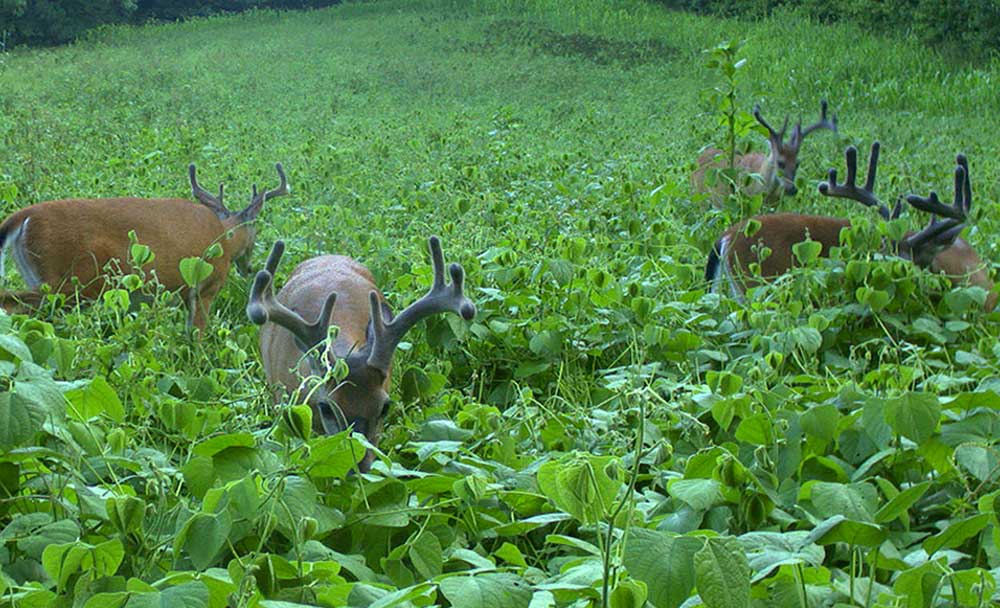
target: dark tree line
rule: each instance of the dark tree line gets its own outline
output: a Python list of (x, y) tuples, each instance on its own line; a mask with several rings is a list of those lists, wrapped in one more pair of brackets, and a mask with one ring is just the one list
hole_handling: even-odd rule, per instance
[(777, 9), (791, 9), (823, 22), (850, 21), (876, 32), (894, 32), (915, 38), (923, 43), (942, 48), (964, 58), (976, 60), (995, 56), (1000, 50), (1000, 0), (962, 0), (955, 2), (944, 0), (655, 0), (669, 7), (704, 14), (757, 18), (768, 15)]
[(0, 39), (9, 47), (17, 45), (54, 45), (72, 41), (86, 31), (102, 24), (140, 23), (152, 20), (173, 20), (222, 12), (238, 12), (253, 8), (295, 9), (321, 7), (335, 4), (340, 0), (0, 0)]

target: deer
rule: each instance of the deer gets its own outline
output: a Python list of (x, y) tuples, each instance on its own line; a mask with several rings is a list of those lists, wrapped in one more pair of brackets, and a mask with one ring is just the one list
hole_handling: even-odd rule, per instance
[[(792, 196), (798, 194), (795, 179), (799, 163), (798, 157), (803, 141), (809, 134), (822, 129), (838, 132), (836, 115), (828, 118), (828, 102), (821, 99), (821, 116), (819, 121), (803, 128), (800, 120), (793, 128), (789, 139), (785, 141), (788, 124), (787, 114), (781, 130), (777, 132), (763, 117), (758, 103), (753, 110), (754, 119), (768, 131), (768, 154), (757, 152), (736, 155), (733, 165), (742, 173), (760, 176), (760, 181), (754, 180), (750, 185), (737, 187), (745, 196), (763, 195), (763, 203), (770, 208), (776, 205), (783, 195)], [(691, 177), (692, 189), (695, 194), (707, 193), (714, 206), (721, 206), (723, 198), (733, 191), (730, 182), (719, 175), (719, 171), (729, 167), (729, 160), (721, 149), (710, 147), (703, 150), (698, 159), (696, 169)], [(706, 182), (706, 177), (714, 174), (714, 182)]]
[[(440, 240), (432, 236), (428, 243), (433, 270), (433, 285), (425, 295), (395, 316), (378, 288), (370, 271), (350, 256), (324, 255), (308, 259), (297, 266), (278, 293), (274, 294), (274, 275), (284, 251), (283, 240), (274, 244), (263, 270), (259, 271), (253, 281), (246, 310), (249, 320), (260, 326), (260, 349), (266, 378), (269, 384), (293, 395), (303, 387), (303, 379), (326, 378), (336, 359), (346, 362), (348, 373), (342, 381), (326, 380), (307, 392), (307, 401), (313, 414), (313, 431), (322, 435), (333, 435), (350, 429), (365, 436), (371, 446), (377, 446), (382, 426), (391, 406), (390, 387), (394, 352), (402, 339), (419, 321), (434, 315), (451, 312), (468, 321), (476, 315), (476, 307), (464, 294), (464, 271), (461, 265), (452, 263), (449, 268), (451, 282), (446, 284), (444, 260)], [(369, 447), (356, 466), (361, 473), (368, 472), (376, 456)], [(336, 325), (335, 337), (329, 330)]]
[[(841, 232), (851, 226), (851, 220), (846, 218), (788, 213), (777, 213), (757, 216), (733, 225), (714, 244), (707, 263), (705, 277), (715, 291), (720, 291), (723, 284), (728, 284), (730, 294), (740, 300), (747, 288), (786, 273), (794, 264), (793, 245), (808, 239), (821, 243), (821, 256), (828, 257), (832, 248), (839, 246)], [(996, 307), (997, 297), (984, 262), (969, 244), (959, 236), (967, 222), (972, 203), (971, 180), (966, 155), (958, 154), (954, 174), (954, 203), (944, 204), (933, 190), (927, 197), (911, 194), (904, 199), (910, 206), (931, 215), (929, 224), (917, 232), (908, 232), (897, 242), (890, 243), (890, 249), (894, 254), (934, 273), (942, 273), (954, 283), (980, 287), (987, 291), (984, 307), (988, 312)], [(837, 183), (837, 169), (829, 169), (827, 181), (819, 184), (819, 192), (825, 196), (852, 200), (875, 210), (886, 221), (897, 219), (903, 211), (902, 198), (890, 210), (874, 193), (880, 145), (876, 140), (871, 147), (868, 171), (864, 186), (857, 186), (857, 149), (851, 145), (845, 151), (847, 175), (844, 183)], [(748, 277), (747, 270), (750, 264), (759, 264), (760, 277)], [(748, 223), (751, 219), (759, 228), (752, 234), (747, 234)], [(763, 259), (758, 255), (763, 246), (771, 252)]]
[[(42, 285), (48, 285), (54, 292), (89, 300), (95, 299), (108, 287), (104, 271), (111, 262), (129, 259), (132, 230), (140, 243), (149, 247), (153, 254), (149, 269), (166, 289), (179, 291), (188, 306), (187, 327), (203, 330), (214, 299), (224, 285), (231, 264), (248, 277), (251, 273), (250, 260), (256, 237), (255, 221), (266, 201), (289, 194), (290, 189), (282, 164), (276, 163), (280, 183), (276, 188), (260, 193), (254, 183), (249, 206), (239, 211), (232, 211), (223, 204), (224, 186), (220, 184), (218, 194), (214, 196), (198, 184), (195, 164), (189, 164), (189, 178), (195, 202), (178, 198), (113, 198), (53, 200), (35, 204), (11, 214), (0, 226), (0, 250), (11, 254), (29, 291), (0, 293), (0, 304), (7, 312), (27, 312), (40, 306), (44, 299)], [(222, 254), (208, 261), (213, 267), (212, 274), (195, 288), (188, 288), (178, 268), (183, 258), (201, 256), (215, 243), (221, 244)], [(0, 275), (3, 271), (3, 260), (0, 256)]]

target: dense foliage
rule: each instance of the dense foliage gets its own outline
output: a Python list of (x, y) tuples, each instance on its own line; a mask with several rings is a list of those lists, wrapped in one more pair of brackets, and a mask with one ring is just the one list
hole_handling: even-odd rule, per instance
[[(348, 476), (357, 438), (310, 436), (307, 407), (272, 400), (260, 367), (256, 328), (245, 319), (247, 284), (232, 274), (202, 340), (186, 336), (178, 300), (127, 268), (119, 286), (88, 308), (0, 318), (0, 607), (452, 606), (466, 608), (747, 606), (984, 607), (1000, 602), (1000, 483), (1000, 313), (981, 312), (982, 290), (958, 288), (878, 252), (881, 237), (926, 221), (912, 213), (887, 225), (859, 206), (820, 198), (814, 186), (850, 143), (883, 142), (879, 181), (884, 194), (949, 190), (955, 151), (969, 154), (976, 203), (967, 238), (986, 260), (1000, 260), (1000, 157), (983, 117), (1000, 113), (995, 87), (1000, 65), (949, 69), (917, 42), (870, 37), (849, 24), (822, 25), (792, 15), (748, 23), (673, 12), (639, 1), (389, 0), (303, 13), (259, 12), (108, 31), (74, 47), (0, 54), (0, 202), (4, 213), (37, 201), (77, 196), (187, 196), (186, 164), (196, 161), (203, 185), (225, 180), (230, 200), (273, 178), (273, 161), (283, 161), (294, 192), (264, 207), (256, 262), (278, 237), (289, 244), (278, 285), (299, 260), (322, 253), (348, 253), (368, 266), (397, 310), (420, 295), (431, 281), (425, 238), (440, 234), (448, 260), (462, 263), (479, 313), (472, 323), (442, 316), (413, 331), (395, 361), (393, 409), (371, 475)], [(726, 210), (710, 209), (689, 194), (687, 178), (700, 148), (733, 132), (742, 146), (764, 144), (742, 114), (758, 100), (768, 116), (813, 116), (823, 96), (839, 116), (840, 135), (814, 135), (803, 147), (799, 197), (782, 201), (781, 209), (851, 215), (856, 221), (847, 247), (828, 260), (801, 246), (802, 268), (740, 303), (707, 291), (702, 276), (706, 251), (723, 228), (760, 200), (738, 200)], [(703, 48), (733, 37), (749, 40), (705, 54)], [(128, 306), (134, 291), (147, 292), (146, 304)], [(4, 288), (17, 286), (9, 267)]]
[(76, 39), (82, 34), (98, 26), (109, 24), (140, 23), (153, 19), (173, 20), (188, 17), (208, 15), (221, 12), (237, 12), (255, 8), (293, 9), (325, 7), (336, 3), (340, 0), (0, 0), (0, 34), (5, 45), (49, 45), (65, 43)]
[(928, 44), (946, 49), (963, 58), (982, 59), (995, 54), (1000, 47), (1000, 0), (967, 0), (960, 2), (943, 2), (939, 0), (901, 0), (890, 2), (872, 2), (868, 0), (761, 0), (750, 2), (743, 0), (658, 0), (669, 7), (707, 14), (733, 16), (760, 17), (772, 14), (776, 10), (792, 10), (827, 23), (848, 19), (873, 32), (893, 32), (914, 37)]

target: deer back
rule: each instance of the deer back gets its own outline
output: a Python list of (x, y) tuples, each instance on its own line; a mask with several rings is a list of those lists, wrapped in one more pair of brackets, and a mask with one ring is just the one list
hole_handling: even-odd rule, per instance
[[(719, 271), (730, 275), (726, 279), (732, 282), (740, 295), (748, 287), (756, 285), (758, 281), (750, 276), (748, 271), (751, 264), (760, 264), (760, 274), (762, 278), (773, 278), (786, 272), (796, 263), (792, 247), (808, 238), (821, 244), (821, 256), (828, 256), (831, 249), (839, 245), (840, 232), (851, 224), (849, 220), (833, 217), (787, 213), (756, 216), (728, 228), (717, 243), (718, 254), (725, 259)], [(759, 229), (751, 235), (746, 234), (747, 223), (751, 220), (760, 224)], [(765, 246), (770, 253), (762, 260), (760, 254)]]
[(4, 240), (17, 231), (19, 242), (10, 244), (22, 250), (13, 256), (30, 267), (21, 270), (32, 289), (45, 282), (58, 291), (72, 291), (69, 277), (77, 277), (84, 286), (85, 297), (95, 297), (105, 285), (100, 278), (107, 263), (114, 259), (129, 260), (129, 232), (134, 230), (139, 243), (149, 246), (155, 255), (153, 262), (145, 269), (154, 271), (161, 283), (171, 290), (185, 286), (177, 266), (182, 258), (201, 255), (212, 243), (219, 242), (223, 246), (224, 255), (210, 261), (215, 269), (213, 277), (224, 279), (231, 260), (242, 240), (238, 229), (228, 237), (222, 221), (208, 208), (183, 199), (108, 198), (104, 199), (72, 199), (51, 201), (35, 204), (10, 215), (0, 227)]
[[(364, 348), (368, 340), (369, 313), (369, 293), (375, 290), (384, 301), (369, 270), (351, 257), (337, 255), (324, 255), (308, 259), (298, 265), (275, 297), (279, 302), (304, 318), (315, 319), (321, 314), (325, 300), (331, 292), (337, 294), (336, 305), (330, 314), (330, 325), (336, 325), (339, 329), (331, 351), (340, 359)], [(270, 323), (263, 326), (260, 333), (261, 352), (267, 378), (271, 382), (293, 390), (297, 388), (303, 376), (312, 373), (291, 333), (279, 325)], [(388, 375), (384, 386), (388, 387)]]
[(987, 266), (970, 244), (961, 238), (956, 238), (953, 244), (935, 256), (930, 267), (931, 272), (944, 274), (956, 284), (961, 285), (977, 286), (985, 289), (988, 293), (984, 306), (985, 310), (990, 311), (996, 307), (998, 296), (993, 290), (994, 284), (987, 271)]

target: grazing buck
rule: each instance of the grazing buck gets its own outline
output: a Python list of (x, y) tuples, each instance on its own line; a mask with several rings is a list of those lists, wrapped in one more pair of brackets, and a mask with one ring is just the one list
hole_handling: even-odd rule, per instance
[[(354, 431), (365, 435), (372, 445), (377, 445), (382, 423), (390, 404), (389, 391), (394, 351), (406, 333), (423, 318), (450, 311), (469, 321), (475, 316), (475, 307), (463, 292), (464, 269), (456, 263), (450, 266), (451, 283), (446, 285), (444, 262), (440, 241), (432, 236), (429, 241), (434, 279), (430, 291), (395, 317), (379, 291), (369, 270), (348, 256), (328, 255), (310, 258), (295, 268), (278, 294), (273, 293), (274, 274), (285, 247), (281, 241), (275, 243), (264, 269), (255, 276), (246, 311), (251, 321), (263, 327), (260, 336), (261, 354), (268, 382), (294, 392), (301, 388), (303, 377), (326, 377), (334, 359), (342, 359), (347, 363), (348, 374), (342, 382), (315, 386), (309, 393), (308, 402), (313, 412), (313, 426), (316, 433), (335, 434), (352, 427)], [(360, 472), (368, 472), (375, 455), (369, 450), (358, 465)], [(335, 340), (322, 351), (318, 347), (325, 344), (332, 324), (339, 328)]]
[[(214, 299), (224, 284), (232, 262), (242, 274), (250, 275), (250, 259), (256, 235), (253, 223), (266, 201), (289, 193), (290, 189), (281, 163), (275, 165), (281, 182), (277, 188), (259, 194), (254, 184), (250, 204), (241, 211), (230, 211), (223, 203), (222, 185), (216, 197), (197, 184), (195, 164), (188, 166), (193, 195), (200, 204), (183, 199), (154, 199), (120, 198), (56, 200), (39, 203), (13, 213), (0, 226), (0, 248), (9, 249), (30, 291), (0, 294), (0, 305), (9, 312), (20, 312), (40, 305), (42, 298), (40, 287), (47, 283), (55, 292), (70, 295), (77, 291), (73, 279), (79, 280), (81, 297), (95, 299), (106, 287), (102, 274), (111, 260), (129, 260), (131, 230), (135, 232), (138, 242), (148, 246), (154, 255), (149, 267), (161, 284), (169, 290), (180, 290), (189, 307), (188, 326), (203, 328)], [(222, 246), (222, 255), (208, 261), (213, 267), (213, 273), (195, 289), (188, 288), (179, 270), (179, 263), (184, 258), (201, 256), (215, 242)]]
[[(820, 128), (837, 132), (837, 117), (827, 118), (828, 104), (826, 100), (821, 100), (821, 119), (817, 122), (804, 128), (799, 120), (786, 143), (784, 138), (788, 125), (787, 114), (781, 131), (776, 131), (762, 117), (759, 105), (755, 106), (753, 114), (756, 119), (768, 132), (768, 153), (753, 152), (736, 156), (734, 164), (741, 174), (757, 175), (761, 178), (746, 187), (739, 187), (739, 191), (748, 196), (762, 194), (764, 205), (773, 206), (783, 195), (794, 196), (797, 192), (795, 178), (799, 162), (798, 157), (801, 146), (806, 136)], [(720, 206), (724, 197), (733, 192), (729, 179), (719, 173), (730, 165), (723, 151), (716, 148), (706, 148), (699, 157), (696, 170), (692, 175), (692, 186), (695, 193), (708, 193), (714, 205)], [(706, 182), (706, 177), (713, 181)]]
[[(821, 244), (821, 256), (828, 256), (831, 248), (840, 245), (840, 232), (851, 225), (850, 219), (789, 213), (780, 213), (750, 218), (760, 226), (752, 235), (747, 234), (748, 219), (729, 228), (715, 244), (710, 254), (706, 268), (706, 280), (712, 283), (715, 291), (725, 282), (734, 297), (741, 297), (746, 288), (759, 284), (759, 280), (781, 275), (794, 265), (793, 245), (808, 238)], [(934, 191), (927, 197), (909, 195), (905, 200), (917, 209), (931, 214), (931, 221), (923, 230), (906, 234), (900, 241), (891, 243), (892, 251), (897, 255), (933, 272), (942, 273), (957, 283), (978, 286), (988, 291), (985, 310), (992, 310), (998, 300), (984, 263), (970, 245), (958, 236), (966, 224), (972, 201), (968, 161), (964, 155), (958, 155), (955, 173), (955, 199), (952, 205), (942, 204)], [(850, 199), (876, 209), (885, 220), (897, 219), (902, 211), (901, 199), (891, 210), (879, 200), (874, 191), (880, 143), (876, 142), (872, 146), (866, 183), (862, 188), (856, 184), (857, 150), (852, 146), (846, 149), (847, 176), (844, 184), (838, 184), (836, 169), (829, 170), (828, 181), (820, 184), (819, 191), (826, 196)], [(759, 264), (760, 278), (747, 276), (747, 268), (752, 264)], [(762, 260), (759, 255), (760, 248), (767, 248), (771, 252)]]

